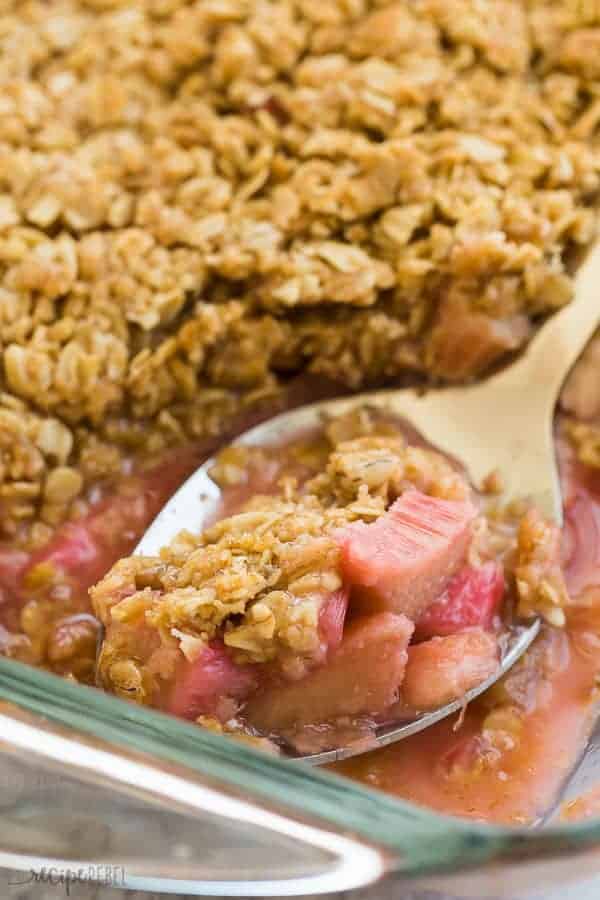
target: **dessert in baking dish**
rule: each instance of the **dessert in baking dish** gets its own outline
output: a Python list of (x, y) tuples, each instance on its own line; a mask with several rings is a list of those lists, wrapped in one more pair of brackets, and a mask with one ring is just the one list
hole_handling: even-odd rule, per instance
[[(106, 573), (128, 555), (175, 487), (243, 420), (324, 393), (410, 379), (463, 380), (480, 376), (525, 344), (540, 319), (570, 300), (577, 251), (593, 241), (598, 183), (599, 31), (588, 4), (510, 0), (38, 0), (5, 3), (0, 31), (0, 631), (1, 652), (84, 683), (108, 688), (228, 728), (215, 693), (194, 686), (194, 654), (214, 681), (233, 666), (228, 711), (257, 710), (268, 689), (289, 690), (319, 679), (336, 658), (342, 673), (371, 637), (389, 652), (397, 674), (387, 685), (369, 665), (381, 702), (375, 707), (370, 694), (342, 715), (369, 717), (410, 694), (418, 706), (433, 702), (435, 681), (410, 677), (418, 662), (422, 674), (442, 643), (463, 661), (467, 650), (457, 641), (498, 640), (496, 621), (516, 606), (526, 615), (539, 610), (547, 622), (540, 638), (517, 668), (481, 700), (469, 705), (458, 729), (446, 722), (397, 746), (343, 765), (342, 770), (369, 783), (446, 811), (503, 821), (532, 820), (553, 794), (584, 739), (600, 666), (598, 612), (598, 343), (592, 343), (565, 393), (558, 426), (567, 519), (561, 550), (566, 590), (557, 564), (557, 534), (527, 509), (500, 512), (502, 499), (442, 495), (413, 475), (384, 493), (348, 499), (343, 473), (329, 468), (345, 441), (372, 439), (373, 435), (335, 435), (315, 470), (304, 460), (279, 498), (254, 501), (253, 516), (268, 518), (278, 504), (330, 522), (307, 536), (332, 551), (314, 558), (332, 580), (317, 588), (297, 585), (301, 576), (282, 557), (296, 545), (295, 534), (280, 535), (269, 572), (254, 550), (237, 554), (256, 581), (238, 613), (217, 606), (210, 622), (166, 624), (175, 587), (161, 571), (140, 575), (115, 618)], [(436, 558), (448, 564), (428, 580), (417, 565), (411, 575), (417, 607), (402, 609), (384, 555), (360, 556), (383, 535), (405, 532), (406, 504), (455, 503), (464, 527)], [(165, 567), (184, 580), (202, 540), (215, 554), (236, 539), (234, 523), (249, 498), (242, 484), (226, 484), (228, 523), (168, 549)], [(138, 660), (132, 646), (140, 635), (124, 616), (130, 598), (144, 594), (148, 648)], [(277, 587), (297, 599), (303, 626), (279, 636), (291, 604), (263, 602)], [(210, 566), (195, 574), (199, 590), (217, 590)], [(254, 730), (288, 729), (256, 711)], [(88, 593), (108, 625), (98, 667), (97, 649), (103, 634)], [(223, 460), (222, 480), (246, 465)], [(265, 622), (251, 620), (250, 610), (262, 603)], [(241, 673), (269, 670), (256, 684)], [(482, 551), (484, 522), (492, 545)], [(318, 712), (328, 723), (340, 710)]]

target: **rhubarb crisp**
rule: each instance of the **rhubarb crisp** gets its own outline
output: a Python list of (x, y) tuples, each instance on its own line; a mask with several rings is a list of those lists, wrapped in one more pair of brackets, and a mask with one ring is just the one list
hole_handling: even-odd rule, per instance
[[(561, 569), (558, 528), (521, 503), (506, 508), (472, 490), (464, 475), (433, 449), (406, 442), (400, 427), (365, 408), (326, 423), (321, 433), (283, 448), (232, 447), (218, 456), (211, 474), (223, 487), (225, 505), (232, 503), (227, 487), (238, 488), (237, 509), (196, 535), (183, 530), (154, 557), (136, 555), (120, 560), (90, 592), (93, 609), (106, 630), (97, 666), (101, 685), (120, 696), (157, 707), (207, 725), (211, 719), (305, 749), (326, 749), (355, 734), (363, 741), (380, 722), (435, 708), (462, 696), (497, 671), (505, 627), (517, 615), (541, 613), (554, 626), (564, 625), (567, 593)], [(254, 493), (253, 472), (270, 472), (269, 493)], [(245, 480), (249, 499), (240, 503), (239, 484)]]
[[(445, 811), (499, 821), (535, 820), (583, 744), (600, 671), (600, 548), (600, 349), (593, 341), (568, 383), (556, 425), (566, 515), (562, 535), (526, 504), (506, 507), (497, 478), (475, 487), (433, 451), (366, 417), (357, 429), (328, 423), (316, 445), (247, 459), (231, 449), (219, 455), (213, 476), (223, 488), (223, 517), (200, 534), (182, 535), (153, 560), (130, 557), (142, 534), (173, 492), (207, 457), (250, 423), (298, 403), (373, 386), (471, 381), (510, 361), (547, 317), (571, 300), (576, 265), (595, 238), (600, 170), (600, 20), (596, 3), (557, 0), (0, 0), (0, 653), (241, 737), (269, 734), (299, 745), (304, 722), (354, 731), (463, 693), (496, 666), (506, 622), (541, 615), (541, 637), (508, 677), (450, 721), (343, 770), (352, 777)], [(548, 776), (547, 757), (568, 761)], [(352, 696), (342, 690), (352, 676), (359, 685)]]

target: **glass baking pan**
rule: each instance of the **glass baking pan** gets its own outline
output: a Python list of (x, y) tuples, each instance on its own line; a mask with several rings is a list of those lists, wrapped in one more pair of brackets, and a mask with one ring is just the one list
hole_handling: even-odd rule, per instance
[[(581, 878), (600, 871), (600, 819), (576, 824), (553, 824), (552, 814), (532, 828), (497, 827), (440, 815), (304, 764), (286, 761), (167, 716), (5, 658), (0, 658), (0, 804), (0, 865), (23, 873), (24, 880), (54, 871), (57, 878), (88, 880), (129, 888), (203, 895), (254, 896), (318, 894), (367, 886), (383, 878), (408, 880), (478, 898)], [(594, 735), (560, 799), (589, 787), (600, 773)]]

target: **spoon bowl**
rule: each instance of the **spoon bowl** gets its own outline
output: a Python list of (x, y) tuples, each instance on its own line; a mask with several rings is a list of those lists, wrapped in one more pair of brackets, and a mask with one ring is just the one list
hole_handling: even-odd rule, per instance
[[(492, 470), (500, 475), (505, 499), (527, 498), (557, 524), (562, 524), (561, 492), (554, 446), (553, 419), (559, 392), (568, 372), (600, 321), (600, 243), (588, 256), (577, 274), (575, 297), (571, 303), (553, 316), (538, 332), (523, 355), (516, 362), (480, 383), (466, 386), (421, 390), (411, 388), (362, 394), (306, 405), (265, 422), (239, 436), (233, 444), (259, 447), (285, 445), (322, 424), (325, 417), (339, 416), (366, 405), (412, 425), (431, 446), (460, 462), (476, 488)], [(197, 533), (217, 515), (222, 493), (209, 474), (216, 460), (208, 459), (177, 491), (155, 519), (134, 552), (143, 555), (155, 555), (183, 529)], [(514, 624), (509, 630), (497, 671), (459, 699), (407, 721), (388, 723), (377, 728), (374, 743), (381, 747), (414, 734), (462, 708), (466, 703), (487, 689), (515, 664), (540, 631), (540, 620)], [(373, 741), (367, 747), (358, 743), (298, 758), (314, 763), (331, 762), (373, 749)]]

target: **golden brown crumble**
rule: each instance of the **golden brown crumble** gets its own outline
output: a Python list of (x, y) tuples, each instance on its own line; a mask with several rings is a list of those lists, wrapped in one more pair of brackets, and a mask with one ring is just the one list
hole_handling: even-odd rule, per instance
[(276, 755), (280, 754), (280, 748), (272, 741), (268, 738), (253, 734), (247, 725), (240, 722), (235, 718), (223, 724), (217, 719), (213, 717), (204, 715), (199, 717), (196, 721), (201, 727), (218, 734), (224, 734), (250, 746), (256, 749), (261, 750)]
[[(91, 594), (96, 613), (105, 625), (145, 622), (159, 632), (169, 644), (175, 636), (183, 654), (191, 663), (203, 647), (225, 625), (224, 641), (241, 661), (263, 662), (285, 653), (309, 657), (319, 654), (318, 617), (322, 597), (342, 587), (338, 571), (338, 547), (325, 533), (329, 516), (317, 503), (262, 498), (248, 509), (221, 521), (198, 536), (183, 531), (158, 557), (130, 557), (118, 562)], [(342, 515), (331, 516), (331, 522), (343, 523)]]
[(3, 534), (40, 543), (57, 521), (74, 512), (88, 485), (119, 470), (122, 458), (217, 432), (248, 398), (273, 393), (291, 373), (310, 371), (355, 386), (411, 374), (451, 379), (473, 377), (528, 339), (533, 322), (569, 300), (572, 283), (566, 267), (571, 248), (591, 241), (600, 164), (597, 131), (600, 120), (599, 29), (582, 4), (550, 0), (503, 0), (496, 2), (429, 0), (255, 0), (4, 0), (0, 22), (0, 504)]
[(514, 571), (519, 599), (518, 610), (522, 616), (527, 617), (537, 613), (541, 614), (545, 620), (556, 627), (562, 627), (565, 623), (565, 614), (564, 609), (569, 601), (564, 575), (562, 571), (560, 545), (561, 535), (560, 528), (554, 523), (544, 519), (536, 509), (529, 509), (520, 521), (517, 539), (517, 552)]
[(597, 423), (590, 423), (567, 420), (563, 424), (563, 431), (567, 436), (576, 451), (577, 457), (584, 465), (594, 468), (600, 468), (600, 425)]

